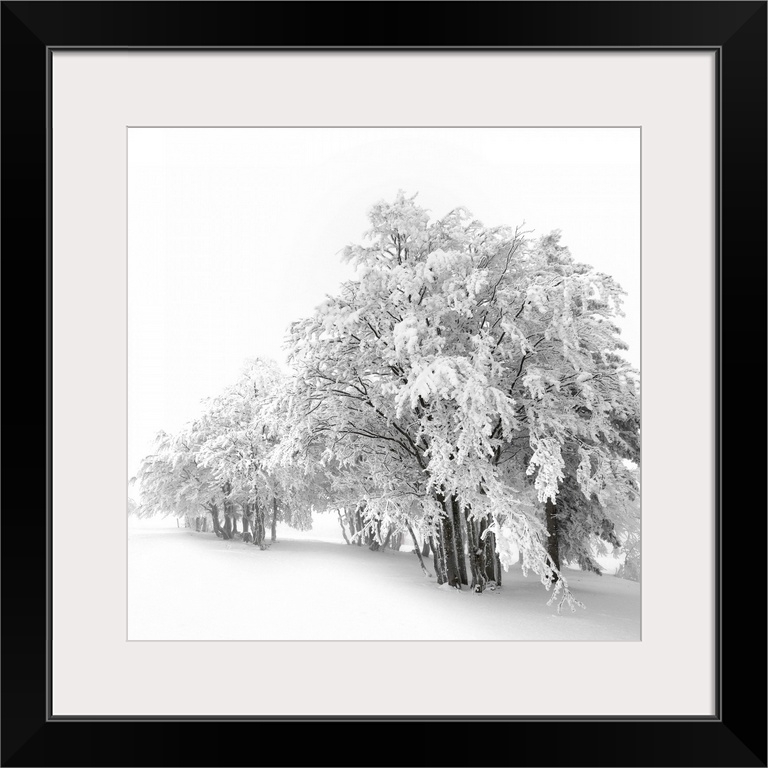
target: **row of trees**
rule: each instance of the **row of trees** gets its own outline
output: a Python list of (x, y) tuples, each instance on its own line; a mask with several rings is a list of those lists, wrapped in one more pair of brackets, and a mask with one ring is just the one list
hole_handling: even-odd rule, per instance
[(244, 540), (266, 548), (267, 535), (274, 542), (278, 520), (300, 529), (311, 527), (311, 507), (325, 504), (322, 483), (296, 476), (291, 467), (270, 460), (280, 437), (287, 411), (282, 397), (288, 384), (285, 376), (272, 361), (254, 360), (247, 364), (239, 381), (209, 403), (202, 415), (173, 436), (161, 431), (156, 440), (156, 451), (142, 461), (134, 482), (138, 482), (142, 502), (135, 513), (139, 516), (172, 515), (183, 517), (198, 530), (206, 530), (209, 519), (217, 536), (227, 539), (240, 535)]
[(394, 202), (372, 207), (366, 244), (346, 247), (344, 257), (355, 265), (357, 274), (310, 316), (291, 325), (289, 336), (290, 377), (262, 360), (249, 366), (240, 382), (211, 403), (206, 414), (177, 436), (161, 436), (157, 453), (144, 461), (139, 476), (144, 511), (189, 514), (210, 511), (216, 531), (229, 536), (238, 516), (245, 532), (262, 541), (267, 519), (307, 527), (311, 508), (336, 510), (346, 539), (382, 544), (405, 534), (412, 538), (421, 561), (430, 554), (438, 582), (479, 591), (500, 583), (502, 571), (519, 557), (524, 571), (534, 571), (559, 605), (577, 605), (561, 568), (566, 561), (599, 572), (594, 556), (596, 541), (618, 546), (638, 532), (639, 376), (626, 362), (615, 318), (621, 315), (622, 290), (612, 278), (574, 260), (556, 232), (536, 240), (520, 229), (484, 226), (461, 207), (436, 220), (401, 191)]

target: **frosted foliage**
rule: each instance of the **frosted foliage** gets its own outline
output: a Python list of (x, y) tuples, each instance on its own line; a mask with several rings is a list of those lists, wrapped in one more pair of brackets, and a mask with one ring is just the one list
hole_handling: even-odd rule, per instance
[[(485, 227), (461, 207), (436, 221), (401, 192), (393, 204), (379, 203), (372, 208), (368, 244), (347, 246), (344, 256), (358, 267), (357, 274), (310, 317), (291, 326), (290, 350), (298, 384), (289, 442), (297, 452), (318, 446), (325, 464), (335, 466), (334, 487), (348, 498), (365, 499), (371, 515), (429, 525), (442, 514), (434, 505), (435, 494), (453, 494), (472, 517), (494, 522), (501, 561), (508, 564), (516, 551), (525, 569), (534, 571), (571, 604), (567, 583), (546, 555), (541, 506), (548, 497), (556, 504), (566, 478), (573, 477), (584, 501), (572, 500), (566, 509), (571, 516), (583, 515), (592, 498), (605, 501), (609, 467), (619, 458), (639, 459), (637, 375), (619, 354), (624, 347), (612, 318), (621, 316), (622, 291), (612, 278), (574, 261), (557, 232), (534, 240), (518, 228)], [(590, 512), (589, 523), (569, 529), (586, 540), (606, 528), (603, 513)], [(614, 479), (612, 494), (622, 496), (622, 483)]]
[(496, 534), (496, 544), (502, 566), (506, 571), (519, 560), (524, 574), (527, 576), (529, 570), (537, 574), (545, 589), (553, 591), (547, 604), (556, 604), (559, 613), (565, 604), (573, 611), (578, 607), (585, 608), (584, 604), (573, 596), (569, 589), (567, 579), (555, 566), (549, 558), (541, 542), (541, 538), (532, 532), (529, 520), (525, 515), (517, 514), (505, 518), (503, 523), (496, 518), (488, 530)]
[(239, 380), (217, 397), (207, 401), (203, 416), (187, 425), (175, 437), (162, 433), (158, 437), (156, 455), (145, 458), (136, 477), (142, 501), (138, 514), (145, 516), (172, 514), (193, 517), (212, 512), (241, 516), (249, 509), (260, 508), (271, 513), (276, 510), (279, 519), (299, 528), (309, 526), (314, 488), (318, 486), (312, 473), (276, 459), (281, 447), (281, 438), (290, 397), (291, 383), (272, 360), (248, 360)]
[(420, 332), (417, 318), (413, 316), (408, 316), (393, 327), (393, 339), (395, 351), (398, 357), (401, 358), (417, 354), (420, 337)]
[(625, 557), (616, 574), (618, 577), (634, 581), (640, 581), (641, 569), (641, 555), (639, 535), (634, 534), (625, 542), (624, 547)]
[(534, 485), (538, 493), (538, 498), (542, 503), (548, 498), (552, 499), (556, 498), (560, 482), (564, 479), (563, 471), (565, 464), (562, 457), (560, 444), (555, 438), (545, 438), (538, 440), (532, 436), (531, 444), (536, 447), (526, 470), (527, 475), (536, 474)]
[(576, 477), (578, 483), (587, 498), (594, 494), (602, 503), (604, 498), (605, 482), (604, 465), (605, 463), (603, 457), (599, 455), (594, 458), (597, 464), (593, 472), (593, 459), (587, 451), (580, 447), (579, 452), (580, 462), (577, 470)]

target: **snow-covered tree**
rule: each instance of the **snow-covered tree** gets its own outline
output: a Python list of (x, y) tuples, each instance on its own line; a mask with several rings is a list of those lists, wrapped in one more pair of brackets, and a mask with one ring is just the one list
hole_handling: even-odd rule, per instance
[(200, 446), (198, 460), (215, 474), (226, 494), (224, 504), (226, 527), (236, 529), (237, 520), (241, 521), (243, 539), (265, 546), (267, 527), (271, 527), (273, 541), (279, 506), (285, 505), (278, 478), (265, 467), (276, 438), (268, 413), (273, 401), (281, 395), (283, 376), (276, 364), (265, 360), (251, 360), (246, 365), (239, 380), (207, 404), (206, 417), (215, 426)]
[(244, 540), (253, 541), (264, 548), (268, 534), (275, 541), (277, 520), (281, 520), (296, 528), (310, 528), (314, 478), (305, 466), (299, 467), (292, 461), (274, 461), (273, 455), (279, 448), (286, 417), (286, 398), (290, 389), (290, 381), (272, 361), (252, 360), (247, 363), (239, 380), (219, 395), (206, 402), (204, 413), (174, 436), (162, 433), (158, 437), (156, 453), (143, 459), (137, 477), (143, 502), (138, 513), (144, 516), (170, 514), (194, 518), (209, 513), (215, 533), (227, 540), (237, 535), (240, 522)]
[(199, 447), (201, 422), (197, 422), (175, 436), (162, 431), (156, 436), (156, 452), (144, 458), (133, 481), (138, 483), (141, 502), (137, 510), (138, 517), (169, 516), (198, 518), (207, 512), (213, 514), (214, 526), (218, 531), (218, 504), (220, 485), (212, 472), (197, 461)]
[[(547, 551), (547, 525), (567, 477), (582, 493), (585, 501), (569, 505), (570, 521), (595, 515), (590, 500), (603, 501), (611, 466), (637, 442), (636, 375), (617, 354), (623, 347), (612, 319), (620, 312), (622, 289), (609, 277), (573, 260), (556, 233), (534, 241), (518, 229), (485, 227), (462, 208), (433, 223), (413, 199), (400, 193), (393, 204), (379, 203), (370, 212), (369, 245), (348, 246), (344, 254), (357, 268), (357, 279), (348, 282), (313, 315), (292, 326), (292, 359), (298, 379), (294, 440), (324, 445), (324, 461), (335, 461), (372, 519), (405, 520), (429, 532), (439, 577), (459, 587), (466, 548), (475, 590), (499, 578), (498, 556), (505, 567), (519, 550), (524, 570), (531, 569), (564, 600), (574, 604), (557, 557)], [(597, 523), (584, 527), (586, 537), (596, 531)]]

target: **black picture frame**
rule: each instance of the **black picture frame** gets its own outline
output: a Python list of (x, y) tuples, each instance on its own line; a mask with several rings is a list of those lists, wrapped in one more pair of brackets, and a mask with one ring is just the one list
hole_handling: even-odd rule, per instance
[[(766, 511), (765, 507), (766, 89), (766, 2), (693, 2), (542, 2), (408, 3), (407, 21), (401, 3), (145, 2), (2, 2), (2, 232), (5, 311), (3, 330), (6, 416), (2, 529), (2, 766), (181, 765), (373, 765), (766, 766)], [(552, 717), (548, 718), (260, 718), (51, 718), (49, 708), (51, 517), (51, 350), (49, 101), (51, 50), (64, 47), (105, 49), (245, 47), (274, 48), (504, 49), (559, 48), (616, 49), (707, 48), (719, 55), (719, 190), (717, 304), (717, 515), (720, 556), (717, 563), (718, 679), (716, 714), (713, 718)], [(429, 696), (428, 678), (417, 695)], [(259, 684), (238, 670), (247, 686)], [(361, 753), (351, 746), (358, 741), (368, 745)], [(680, 585), (680, 601), (692, 584)], [(33, 377), (28, 364), (37, 361)]]

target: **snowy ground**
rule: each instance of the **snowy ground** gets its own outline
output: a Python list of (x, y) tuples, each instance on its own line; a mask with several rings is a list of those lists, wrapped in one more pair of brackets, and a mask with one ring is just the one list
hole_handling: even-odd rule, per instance
[(345, 545), (336, 521), (325, 515), (318, 520), (313, 531), (299, 532), (279, 526), (278, 542), (265, 551), (239, 541), (222, 541), (211, 533), (200, 533), (176, 527), (176, 520), (129, 521), (128, 640), (509, 640), (640, 641), (640, 584), (615, 577), (568, 570), (567, 577), (573, 594), (587, 606), (572, 613), (565, 606), (561, 615), (546, 603), (549, 595), (533, 573), (525, 578), (518, 566), (504, 574), (502, 589), (478, 595), (437, 586), (434, 578), (426, 579), (409, 547), (400, 552), (372, 552), (365, 547)]

